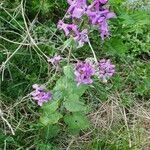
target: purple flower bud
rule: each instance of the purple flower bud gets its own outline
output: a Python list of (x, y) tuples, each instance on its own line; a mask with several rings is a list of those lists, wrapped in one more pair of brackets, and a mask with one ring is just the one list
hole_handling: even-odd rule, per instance
[(54, 57), (50, 58), (49, 57), (47, 61), (49, 61), (47, 62), (54, 64), (52, 65), (57, 65), (61, 59), (61, 56), (56, 54), (55, 53)]
[(91, 78), (91, 77), (94, 73), (94, 71), (92, 67), (89, 63), (79, 61), (75, 66), (75, 73), (74, 71), (75, 77), (75, 81), (77, 82), (77, 86), (79, 86), (81, 84), (91, 84), (93, 82)]
[(37, 101), (37, 102), (39, 106), (42, 106), (44, 102), (47, 102), (52, 99), (52, 96), (50, 92), (47, 92), (43, 89), (45, 88), (39, 85), (35, 84), (32, 86), (34, 90), (35, 91), (31, 92), (32, 98), (33, 100)]
[(104, 59), (103, 59), (99, 61), (99, 66), (98, 64), (99, 70), (99, 78), (103, 80), (101, 81), (107, 81), (107, 79), (111, 77), (111, 75), (112, 77), (115, 72), (115, 64), (114, 66), (108, 58), (108, 60)]

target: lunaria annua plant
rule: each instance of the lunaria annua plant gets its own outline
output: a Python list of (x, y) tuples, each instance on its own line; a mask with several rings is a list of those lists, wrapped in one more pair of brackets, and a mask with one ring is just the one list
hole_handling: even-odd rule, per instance
[[(95, 27), (99, 30), (101, 39), (103, 40), (107, 37), (109, 36), (108, 24), (107, 21), (111, 18), (115, 17), (115, 13), (111, 12), (110, 11), (105, 5), (108, 1), (109, 0), (94, 0), (88, 5), (86, 0), (67, 0), (69, 7), (66, 14), (64, 18), (64, 20), (59, 20), (58, 25), (57, 23), (57, 28), (64, 31), (66, 37), (68, 38), (71, 36), (78, 45), (78, 47), (82, 47), (85, 43), (90, 43), (89, 40), (88, 35), (90, 28), (94, 26)], [(74, 67), (74, 80), (76, 83), (78, 88), (81, 84), (87, 85), (92, 84), (93, 80), (92, 78), (93, 76), (97, 76), (102, 82), (107, 82), (107, 81), (115, 72), (115, 67), (111, 62), (108, 58), (108, 60), (104, 59), (97, 61), (97, 59), (95, 59), (94, 63), (91, 61), (77, 61), (77, 63), (73, 65)], [(51, 92), (47, 92), (43, 87), (36, 84), (32, 86), (34, 90), (31, 94), (33, 99), (37, 101), (38, 105), (41, 106), (45, 102), (47, 102), (52, 99), (52, 95)], [(53, 65), (55, 66), (59, 64), (60, 60), (62, 60), (61, 56), (57, 54), (55, 54), (52, 58), (47, 57), (47, 61)], [(87, 23), (82, 27), (80, 26), (80, 22), (85, 19), (86, 17), (88, 20), (82, 23)], [(68, 20), (70, 20), (71, 23), (67, 23)]]

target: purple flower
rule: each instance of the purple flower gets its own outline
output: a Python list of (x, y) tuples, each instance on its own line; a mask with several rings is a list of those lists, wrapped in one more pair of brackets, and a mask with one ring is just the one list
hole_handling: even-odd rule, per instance
[(71, 31), (72, 31), (74, 35), (80, 34), (79, 33), (79, 32), (77, 28), (77, 25), (73, 24), (65, 24), (61, 19), (58, 23), (57, 27), (59, 27), (57, 28), (64, 31), (66, 36), (68, 37), (69, 36)]
[(115, 72), (115, 65), (113, 65), (109, 59), (108, 60), (104, 59), (103, 59), (101, 60), (100, 60), (98, 65), (99, 69), (99, 75), (98, 75), (100, 79), (103, 79), (101, 80), (106, 82), (108, 78), (110, 78)]
[(56, 54), (55, 53), (54, 57), (50, 58), (49, 57), (47, 61), (49, 61), (47, 62), (54, 64), (52, 65), (57, 65), (61, 59), (61, 56)]
[(64, 30), (66, 36), (68, 37), (70, 34), (71, 31), (73, 33), (73, 37), (76, 42), (78, 43), (79, 47), (81, 47), (85, 44), (84, 43), (88, 42), (88, 37), (87, 33), (88, 35), (88, 31), (89, 30), (85, 29), (81, 32), (78, 31), (77, 26), (78, 25), (70, 24), (65, 24), (61, 19), (58, 23), (58, 26), (56, 26), (60, 29)]
[(43, 89), (45, 88), (39, 85), (35, 84), (32, 86), (34, 90), (35, 91), (31, 92), (31, 93), (33, 100), (37, 101), (38, 105), (41, 106), (42, 106), (44, 102), (49, 102), (47, 101), (51, 100), (52, 96), (50, 92), (47, 92)]
[(107, 0), (100, 0), (98, 1), (102, 4), (105, 4), (109, 1)]
[(106, 3), (108, 1), (106, 0), (93, 0), (92, 4), (88, 6), (88, 8), (86, 12), (86, 13), (90, 20), (93, 26), (94, 25), (98, 25), (100, 33), (100, 35), (102, 39), (102, 40), (109, 35), (107, 20), (114, 17), (116, 15), (108, 10), (110, 9), (104, 8), (106, 9), (102, 8), (102, 5)]
[(67, 11), (67, 13), (70, 15), (66, 17), (68, 17), (71, 18), (69, 17), (76, 18), (80, 19), (85, 12), (87, 7), (86, 2), (86, 0), (67, 0), (68, 4), (70, 5)]
[(103, 5), (107, 3), (108, 0), (93, 0), (91, 4), (91, 5), (88, 6), (88, 9), (93, 9), (91, 10), (96, 11), (100, 10)]
[(102, 40), (106, 39), (104, 38), (106, 37), (110, 36), (109, 35), (108, 25), (106, 21), (107, 20), (103, 20), (99, 26), (100, 35)]
[(93, 11), (89, 10), (87, 10), (87, 14), (90, 19), (92, 24), (94, 25), (99, 24), (100, 20), (103, 20), (107, 18), (105, 17), (108, 12), (109, 12), (108, 9), (106, 9), (101, 11), (97, 10)]
[(81, 84), (91, 84), (93, 82), (91, 78), (91, 77), (94, 73), (94, 71), (92, 67), (89, 63), (79, 61), (75, 66), (75, 73), (74, 71), (75, 77), (75, 81), (77, 82), (77, 86), (79, 86)]
[(79, 47), (81, 47), (85, 44), (84, 43), (88, 42), (88, 31), (89, 30), (85, 29), (83, 31), (78, 34), (78, 35), (74, 37), (74, 40), (78, 43)]

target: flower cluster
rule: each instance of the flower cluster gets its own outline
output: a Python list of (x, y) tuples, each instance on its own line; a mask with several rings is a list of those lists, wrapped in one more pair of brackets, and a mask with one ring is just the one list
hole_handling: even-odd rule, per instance
[(93, 64), (87, 61), (88, 62), (83, 62), (79, 61), (75, 66), (75, 72), (74, 70), (75, 78), (75, 82), (76, 80), (78, 87), (81, 84), (90, 84), (94, 81), (90, 78), (94, 75), (99, 76), (97, 77), (103, 81), (103, 82), (107, 82), (107, 81), (115, 72), (115, 64), (114, 66), (108, 58), (108, 60), (104, 59), (100, 60), (97, 64)]
[(107, 81), (108, 78), (112, 77), (115, 72), (115, 64), (114, 66), (108, 58), (108, 60), (104, 59), (100, 60), (98, 65), (99, 71), (99, 78), (103, 80), (103, 81)]
[(77, 25), (73, 24), (68, 24), (64, 23), (61, 19), (58, 23), (57, 27), (59, 28), (57, 29), (63, 30), (66, 36), (69, 37), (70, 35), (70, 33), (72, 33), (74, 40), (80, 45), (78, 46), (83, 46), (84, 44), (84, 43), (88, 42), (88, 37), (87, 33), (88, 35), (88, 30), (86, 29), (82, 30), (84, 31), (79, 32), (78, 29)]
[(42, 106), (44, 102), (47, 102), (52, 99), (52, 94), (50, 92), (46, 92), (43, 87), (37, 84), (35, 84), (32, 86), (34, 90), (35, 91), (31, 92), (32, 97), (36, 102), (37, 100), (38, 105), (41, 106)]
[[(72, 19), (74, 23), (68, 24), (64, 23), (61, 19), (58, 23), (58, 26), (57, 26), (59, 29), (64, 31), (66, 36), (68, 37), (71, 35), (72, 35), (75, 41), (81, 46), (85, 45), (83, 44), (87, 42), (88, 42), (88, 29), (84, 29), (80, 32), (78, 29), (78, 27), (75, 23), (76, 22), (78, 23), (83, 15), (86, 15), (88, 18), (90, 22), (90, 24), (98, 27), (102, 40), (109, 35), (107, 20), (114, 17), (115, 15), (114, 13), (110, 12), (108, 8), (104, 8), (103, 6), (107, 3), (108, 0), (93, 0), (91, 4), (89, 5), (88, 6), (86, 0), (67, 0), (69, 7), (67, 11), (67, 14), (65, 18), (70, 18)], [(76, 19), (77, 21), (74, 20)]]
[(91, 76), (94, 74), (94, 71), (92, 67), (89, 63), (79, 61), (75, 66), (75, 70), (74, 75), (75, 73), (75, 79), (77, 83), (78, 87), (80, 84), (91, 84), (92, 82)]

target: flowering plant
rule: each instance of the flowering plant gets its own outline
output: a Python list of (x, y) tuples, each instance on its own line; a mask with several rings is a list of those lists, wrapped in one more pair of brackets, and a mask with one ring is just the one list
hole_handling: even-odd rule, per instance
[[(100, 32), (100, 36), (102, 40), (109, 36), (107, 20), (115, 16), (115, 14), (109, 11), (109, 9), (104, 7), (108, 0), (94, 0), (88, 5), (86, 0), (67, 0), (69, 7), (65, 16), (64, 19), (70, 19), (73, 23), (65, 23), (64, 20), (59, 20), (58, 25), (57, 23), (57, 28), (64, 31), (66, 37), (68, 38), (72, 36), (74, 41), (76, 42), (79, 47), (81, 47), (86, 43), (88, 43), (94, 55), (94, 59), (87, 59), (83, 61), (77, 59), (76, 63), (71, 63), (68, 60), (67, 65), (63, 65), (63, 73), (64, 75), (60, 77), (51, 91), (52, 92), (48, 92), (45, 87), (35, 84), (33, 86), (34, 91), (31, 93), (33, 100), (37, 101), (38, 105), (42, 107), (42, 111), (40, 119), (40, 123), (45, 126), (50, 125), (55, 125), (59, 122), (64, 122), (67, 128), (72, 132), (78, 132), (82, 129), (86, 129), (88, 126), (88, 121), (85, 114), (89, 111), (88, 105), (85, 104), (81, 97), (92, 83), (93, 83), (95, 78), (97, 78), (101, 81), (106, 83), (109, 78), (115, 73), (115, 65), (113, 65), (109, 59), (105, 59), (97, 60), (97, 59), (88, 37), (89, 30), (92, 26), (96, 26)], [(62, 56), (56, 54), (51, 58), (47, 57), (47, 61), (55, 67), (59, 67), (60, 63), (60, 60), (65, 62)], [(80, 27), (79, 26), (80, 22), (85, 15), (89, 21), (88, 27), (80, 31)]]

